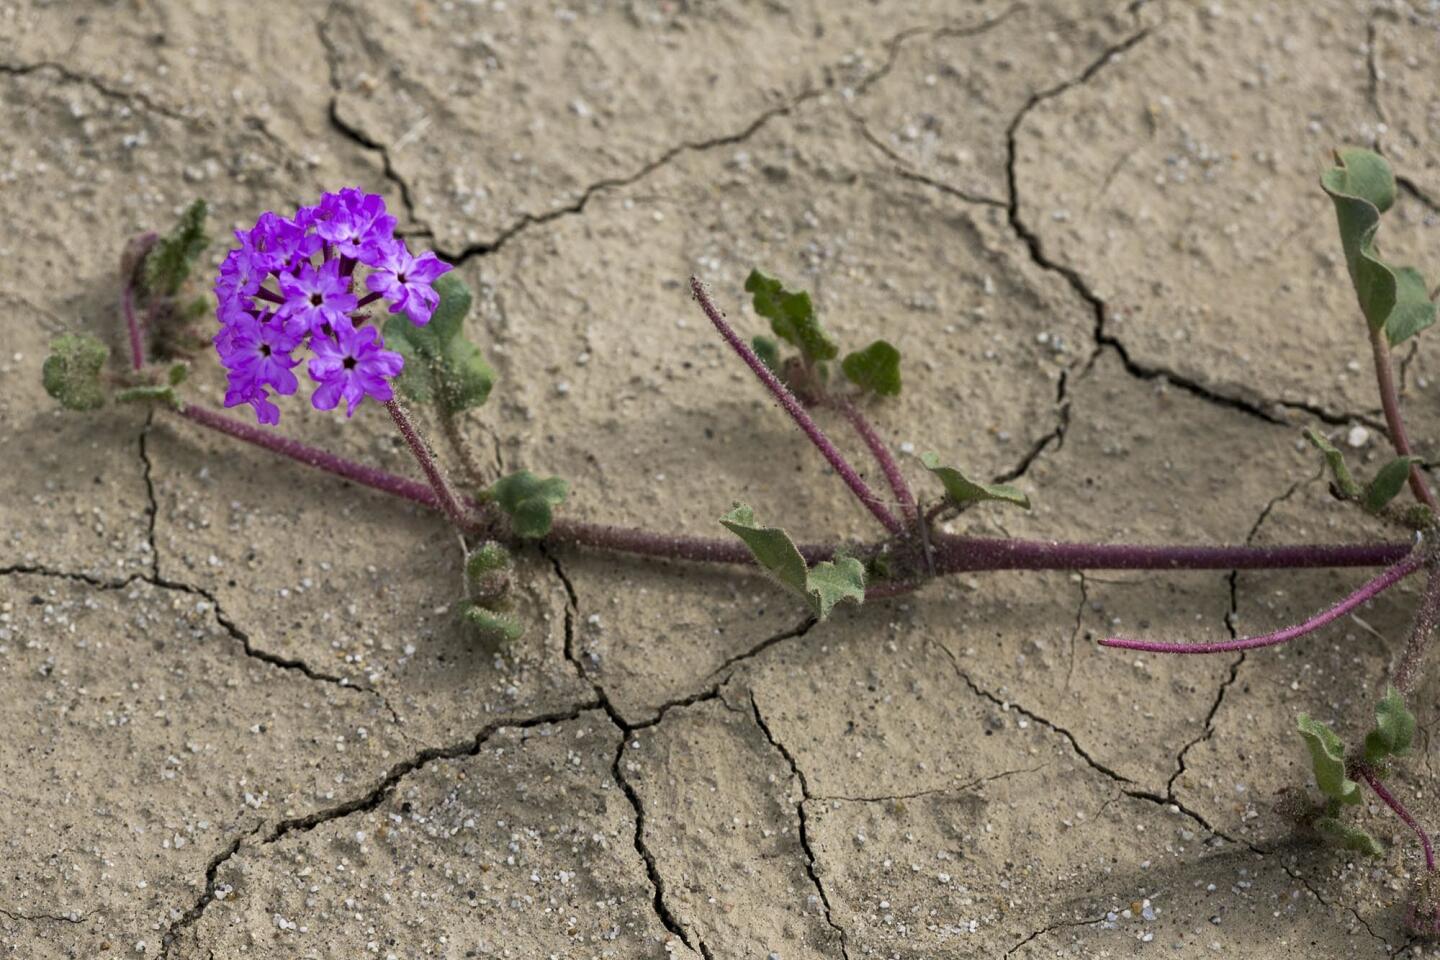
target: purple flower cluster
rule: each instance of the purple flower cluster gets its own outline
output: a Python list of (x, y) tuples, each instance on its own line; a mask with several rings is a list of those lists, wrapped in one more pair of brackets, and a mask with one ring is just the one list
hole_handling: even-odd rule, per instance
[[(393, 233), (395, 222), (380, 196), (348, 188), (324, 194), (319, 204), (300, 208), (292, 219), (266, 211), (250, 231), (235, 231), (240, 247), (231, 250), (221, 266), (216, 284), (220, 330), (213, 340), (229, 376), (225, 405), (251, 404), (260, 423), (277, 424), (280, 411), (270, 399), (270, 391), (283, 396), (296, 393), (300, 383), (292, 370), (302, 362), (295, 354), (307, 348), (312, 356), (304, 370), (315, 385), (310, 401), (315, 408), (329, 411), (345, 400), (348, 417), (366, 395), (385, 402), (393, 397), (390, 381), (402, 371), (403, 357), (386, 349), (380, 333), (362, 310), (376, 301), (388, 301), (390, 313), (403, 313), (417, 326), (428, 324), (439, 298), (431, 284), (451, 267), (427, 251), (415, 257)], [(365, 295), (356, 295), (361, 267)]]

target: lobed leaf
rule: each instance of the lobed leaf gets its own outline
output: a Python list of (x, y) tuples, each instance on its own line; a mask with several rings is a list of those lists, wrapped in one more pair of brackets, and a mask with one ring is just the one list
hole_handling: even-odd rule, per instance
[(1366, 736), (1364, 743), (1364, 753), (1367, 763), (1378, 763), (1391, 756), (1404, 754), (1410, 747), (1416, 728), (1416, 719), (1408, 709), (1402, 696), (1392, 685), (1388, 687), (1385, 695), (1378, 703), (1376, 709), (1376, 725)]
[(849, 353), (842, 361), (841, 368), (846, 377), (862, 389), (883, 396), (895, 396), (901, 392), (900, 357), (899, 351), (886, 340), (877, 340), (863, 350)]
[(523, 470), (499, 479), (490, 489), (490, 495), (501, 508), (510, 515), (515, 533), (523, 538), (538, 538), (548, 534), (553, 521), (553, 508), (564, 502), (568, 489), (566, 482), (558, 477), (540, 478), (528, 471)]
[(964, 506), (970, 503), (990, 500), (1007, 502), (1029, 510), (1031, 505), (1027, 496), (1016, 487), (1006, 484), (988, 484), (971, 480), (954, 468), (941, 465), (938, 455), (933, 452), (925, 452), (920, 457), (923, 466), (939, 478), (945, 490), (947, 498), (956, 506)]
[(824, 330), (815, 316), (813, 305), (808, 292), (788, 292), (778, 280), (753, 270), (745, 282), (745, 290), (752, 294), (752, 304), (757, 314), (770, 320), (772, 331), (779, 337), (799, 349), (807, 364), (834, 359), (838, 353), (838, 345)]
[(1365, 831), (1347, 824), (1335, 817), (1319, 817), (1314, 823), (1314, 828), (1330, 845), (1372, 856), (1379, 856), (1383, 854), (1383, 849), (1377, 841)]
[(1403, 489), (1408, 479), (1412, 464), (1421, 462), (1421, 458), (1412, 456), (1404, 456), (1392, 460), (1383, 467), (1366, 487), (1362, 499), (1363, 507), (1372, 512), (1378, 512)]
[(396, 383), (407, 398), (417, 402), (434, 403), (445, 416), (484, 405), (496, 379), (495, 373), (476, 346), (463, 337), (463, 322), (473, 299), (468, 287), (451, 272), (438, 277), (434, 284), (440, 299), (429, 323), (419, 328), (402, 315), (391, 316), (383, 328), (386, 345), (403, 356), (406, 364)]
[(815, 616), (821, 620), (826, 619), (835, 605), (847, 598), (861, 604), (864, 600), (866, 578), (864, 566), (858, 559), (838, 554), (834, 561), (823, 561), (809, 568), (792, 540), (782, 529), (757, 525), (751, 506), (738, 502), (719, 521), (744, 542), (759, 566), (787, 589), (805, 599)]
[(146, 254), (140, 274), (141, 286), (150, 297), (174, 296), (190, 273), (194, 264), (209, 242), (204, 230), (208, 207), (203, 199), (196, 199), (184, 212), (175, 228), (156, 242)]
[(1306, 439), (1322, 453), (1328, 465), (1332, 475), (1335, 489), (1343, 496), (1349, 498), (1359, 497), (1361, 490), (1345, 462), (1343, 453), (1337, 448), (1322, 434), (1313, 428), (1308, 428), (1303, 432)]
[(1372, 330), (1383, 330), (1390, 344), (1395, 345), (1435, 323), (1437, 306), (1430, 301), (1422, 275), (1411, 267), (1396, 267), (1381, 258), (1375, 240), (1381, 215), (1393, 205), (1396, 195), (1396, 181), (1387, 160), (1370, 150), (1352, 148), (1335, 151), (1336, 166), (1324, 172), (1320, 182), (1335, 206), (1344, 255), (1361, 310)]
[(1360, 802), (1358, 784), (1346, 776), (1343, 743), (1336, 734), (1325, 725), (1303, 714), (1299, 715), (1298, 726), (1311, 755), (1312, 767), (1317, 784), (1324, 795), (1342, 803), (1355, 804)]
[(110, 349), (96, 338), (81, 334), (65, 334), (52, 341), (51, 350), (42, 367), (42, 383), (47, 393), (67, 409), (82, 411), (98, 409), (105, 404), (106, 394), (101, 382), (101, 374)]

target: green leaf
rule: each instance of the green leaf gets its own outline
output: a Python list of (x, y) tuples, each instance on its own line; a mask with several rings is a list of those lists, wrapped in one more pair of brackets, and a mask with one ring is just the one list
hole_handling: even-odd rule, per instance
[(1323, 173), (1320, 183), (1334, 203), (1347, 267), (1362, 310), (1372, 330), (1383, 330), (1392, 346), (1434, 324), (1437, 306), (1429, 300), (1423, 277), (1412, 268), (1393, 266), (1381, 258), (1375, 241), (1381, 215), (1394, 204), (1397, 184), (1387, 161), (1374, 152), (1361, 149), (1347, 149), (1336, 151), (1336, 166)]
[(813, 306), (808, 292), (793, 292), (785, 290), (779, 280), (768, 277), (753, 269), (745, 284), (746, 291), (751, 293), (753, 306), (757, 314), (770, 320), (772, 331), (779, 337), (799, 349), (807, 364), (834, 359), (838, 354), (838, 344), (828, 336), (815, 317)]
[(768, 337), (758, 335), (752, 338), (751, 345), (755, 353), (771, 372), (779, 376), (781, 372), (781, 359), (778, 345), (775, 340)]
[(110, 349), (97, 339), (88, 335), (66, 334), (52, 341), (51, 350), (42, 367), (42, 382), (46, 392), (67, 409), (84, 411), (97, 409), (104, 405), (106, 394), (99, 380)]
[(470, 553), (466, 565), (467, 576), (473, 581), (491, 574), (510, 570), (513, 565), (513, 560), (508, 550), (502, 545), (493, 541), (488, 541)]
[(1381, 468), (1375, 477), (1366, 487), (1362, 499), (1363, 507), (1372, 512), (1378, 512), (1403, 489), (1409, 476), (1411, 464), (1421, 462), (1421, 457), (1405, 456), (1394, 459)]
[(859, 560), (850, 556), (837, 555), (834, 561), (822, 561), (810, 568), (807, 581), (807, 592), (812, 599), (812, 606), (819, 620), (825, 620), (835, 605), (847, 598), (861, 605), (865, 598), (866, 574), (864, 564)]
[(1306, 439), (1322, 453), (1331, 471), (1336, 490), (1342, 495), (1348, 498), (1358, 497), (1361, 491), (1349, 470), (1345, 462), (1343, 453), (1314, 428), (1307, 428), (1304, 433)]
[(791, 539), (782, 529), (758, 526), (752, 508), (742, 503), (737, 503), (719, 521), (745, 543), (760, 567), (787, 589), (805, 599), (815, 616), (821, 620), (826, 619), (835, 605), (846, 598), (860, 603), (864, 600), (866, 579), (864, 566), (858, 559), (838, 554), (834, 561), (823, 561), (810, 568)]
[(157, 402), (162, 403), (179, 410), (183, 406), (174, 387), (168, 385), (141, 385), (127, 388), (115, 393), (115, 403)]
[(941, 465), (938, 455), (933, 452), (925, 452), (920, 457), (923, 466), (939, 478), (950, 501), (957, 506), (964, 506), (973, 502), (991, 500), (1007, 502), (1029, 510), (1031, 505), (1027, 496), (1016, 487), (1006, 484), (988, 484), (970, 480), (957, 470)]
[(1393, 686), (1388, 686), (1385, 695), (1376, 706), (1376, 726), (1367, 735), (1364, 742), (1364, 753), (1367, 763), (1378, 763), (1390, 756), (1405, 754), (1410, 747), (1416, 727), (1416, 719), (1408, 709), (1403, 698)]
[(478, 605), (472, 605), (464, 613), (464, 617), (483, 641), (513, 641), (518, 639), (524, 634), (524, 625), (511, 615), (494, 611)]
[(515, 533), (524, 538), (540, 538), (549, 532), (553, 518), (553, 508), (564, 502), (567, 492), (567, 483), (558, 477), (540, 478), (529, 472), (523, 470), (502, 478), (491, 487), (490, 494), (502, 509), (510, 515)]
[(204, 230), (208, 207), (203, 199), (196, 199), (185, 211), (176, 227), (168, 234), (160, 238), (146, 256), (140, 276), (142, 287), (149, 296), (174, 296), (190, 272), (194, 264), (209, 242)]
[(1383, 849), (1375, 839), (1363, 830), (1346, 824), (1336, 817), (1319, 817), (1314, 823), (1314, 828), (1327, 843), (1338, 848), (1350, 850), (1371, 856), (1379, 856), (1383, 854)]
[(478, 348), (463, 337), (463, 322), (472, 302), (472, 295), (462, 280), (447, 272), (433, 284), (441, 299), (429, 323), (419, 328), (401, 314), (388, 319), (383, 330), (386, 345), (402, 355), (406, 364), (397, 382), (404, 396), (416, 402), (437, 404), (442, 414), (453, 414), (484, 405), (497, 376)]
[(883, 396), (896, 396), (901, 392), (900, 359), (899, 351), (885, 340), (877, 340), (863, 350), (849, 353), (842, 361), (841, 368), (846, 377), (862, 389)]
[(184, 383), (188, 377), (189, 373), (189, 367), (187, 363), (182, 362), (172, 363), (167, 372), (167, 382), (170, 387), (177, 387)]
[(1302, 714), (1298, 717), (1298, 726), (1310, 752), (1314, 774), (1317, 784), (1324, 795), (1343, 803), (1355, 804), (1360, 802), (1358, 785), (1345, 775), (1344, 750), (1343, 744), (1337, 735), (1325, 725)]

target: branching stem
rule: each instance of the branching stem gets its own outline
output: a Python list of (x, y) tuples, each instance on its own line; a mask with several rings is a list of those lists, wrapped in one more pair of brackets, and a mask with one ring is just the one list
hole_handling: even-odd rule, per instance
[(1341, 617), (1372, 599), (1420, 568), (1425, 561), (1417, 552), (1391, 566), (1343, 600), (1300, 624), (1266, 634), (1213, 643), (1191, 644), (1166, 643), (1115, 637), (1099, 641), (1103, 646), (1154, 653), (1192, 654), (1209, 654), (1233, 652), (1283, 644), (1313, 632)]
[(810, 416), (799, 401), (732, 328), (707, 294), (698, 278), (691, 277), (692, 293), (706, 315), (721, 335), (771, 393), (846, 483), (855, 495), (892, 534), (903, 534), (904, 527), (858, 474)]
[[(1394, 377), (1389, 346), (1383, 329), (1378, 330), (1371, 328), (1370, 339), (1378, 388), (1390, 439), (1397, 454), (1401, 456), (1411, 456), (1411, 447), (1401, 413), (1399, 399)], [(1416, 498), (1436, 513), (1440, 513), (1440, 505), (1426, 483), (1418, 465), (1411, 464), (1409, 484)]]
[(1433, 873), (1436, 868), (1434, 852), (1430, 838), (1427, 833), (1397, 798), (1392, 795), (1370, 766), (1363, 764), (1356, 766), (1356, 773), (1368, 784), (1379, 799), (1384, 803), (1408, 826), (1412, 829), (1419, 839), (1423, 849), (1427, 872)]
[(471, 521), (459, 497), (453, 490), (431, 451), (411, 420), (397, 397), (385, 402), (386, 408), (414, 457), (424, 473), (436, 497), (437, 504), (450, 521), (460, 530), (468, 529)]
[[(1355, 545), (1195, 546), (1096, 544), (961, 537), (935, 534), (936, 573), (978, 572), (1000, 570), (1209, 570), (1379, 566), (1400, 561), (1411, 551), (1409, 543), (1382, 543)], [(193, 423), (370, 488), (433, 509), (442, 509), (437, 493), (426, 484), (362, 464), (195, 404), (185, 404), (177, 413)], [(745, 565), (754, 562), (745, 546), (736, 540), (674, 534), (557, 518), (545, 542), (557, 545), (573, 545), (660, 559)], [(466, 498), (465, 530), (490, 534), (483, 505)], [(802, 542), (798, 547), (809, 564), (834, 558), (835, 546)], [(865, 557), (876, 555), (884, 544), (872, 544), (853, 549), (852, 554)]]

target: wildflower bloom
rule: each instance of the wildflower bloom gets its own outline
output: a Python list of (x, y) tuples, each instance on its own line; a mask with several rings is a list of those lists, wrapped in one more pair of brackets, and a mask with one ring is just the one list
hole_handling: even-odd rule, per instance
[[(366, 396), (387, 403), (393, 396), (391, 381), (403, 368), (403, 357), (384, 348), (383, 338), (362, 307), (379, 300), (388, 301), (389, 313), (403, 313), (418, 326), (427, 323), (440, 299), (431, 284), (451, 267), (428, 250), (417, 257), (393, 233), (395, 222), (380, 196), (348, 188), (323, 195), (319, 204), (299, 208), (292, 218), (264, 212), (251, 229), (235, 231), (239, 246), (229, 251), (215, 281), (219, 330), (213, 340), (228, 377), (225, 406), (251, 405), (260, 423), (277, 424), (280, 412), (270, 396), (296, 394), (301, 384), (295, 372), (306, 349), (313, 358), (301, 368), (315, 386), (309, 398), (316, 409), (331, 410), (344, 400), (348, 417)], [(370, 292), (357, 297), (361, 285)]]

